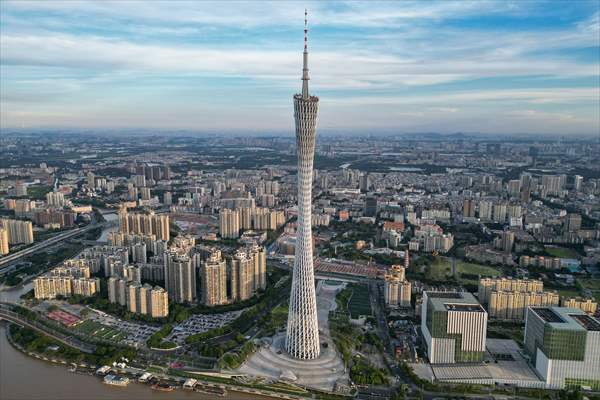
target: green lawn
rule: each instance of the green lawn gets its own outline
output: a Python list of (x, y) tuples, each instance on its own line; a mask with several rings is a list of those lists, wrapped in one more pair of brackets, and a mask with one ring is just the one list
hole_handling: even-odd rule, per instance
[(426, 278), (437, 281), (445, 281), (447, 277), (451, 275), (451, 263), (445, 259), (440, 258), (436, 258), (434, 262), (426, 267)]
[[(475, 275), (483, 277), (497, 277), (501, 275), (501, 271), (493, 267), (461, 261), (462, 260), (456, 260), (457, 278), (464, 283), (478, 283)], [(447, 258), (438, 257), (435, 261), (426, 268), (426, 278), (436, 281), (446, 281), (452, 274), (451, 259)], [(473, 275), (473, 277), (461, 277), (461, 274)]]
[(554, 257), (565, 258), (578, 258), (578, 253), (573, 250), (569, 248), (565, 248), (552, 246), (546, 246), (545, 249), (547, 253)]
[(495, 268), (488, 266), (460, 261), (457, 261), (457, 270), (458, 274), (463, 273), (480, 275), (488, 277), (497, 277), (501, 275), (501, 272)]
[(118, 341), (125, 339), (126, 335), (120, 331), (91, 320), (86, 320), (74, 327), (78, 331), (87, 335), (101, 339), (105, 340)]
[(591, 279), (578, 279), (578, 283), (585, 289), (587, 289), (591, 291), (593, 296), (596, 300), (596, 301), (600, 301), (600, 279), (593, 279), (589, 278)]
[(351, 284), (352, 294), (349, 300), (348, 307), (352, 319), (358, 318), (360, 315), (364, 315), (368, 316), (371, 315), (371, 308), (369, 294), (369, 290), (367, 286), (363, 284)]

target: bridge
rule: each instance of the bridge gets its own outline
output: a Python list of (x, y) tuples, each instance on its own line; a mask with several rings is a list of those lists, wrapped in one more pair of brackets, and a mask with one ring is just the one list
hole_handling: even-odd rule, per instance
[(24, 327), (30, 328), (70, 347), (72, 347), (86, 353), (93, 353), (95, 349), (95, 346), (84, 343), (76, 339), (52, 330), (40, 323), (29, 319), (22, 315), (10, 310), (10, 307), (3, 303), (4, 304), (0, 304), (0, 320), (4, 320), (18, 325)]

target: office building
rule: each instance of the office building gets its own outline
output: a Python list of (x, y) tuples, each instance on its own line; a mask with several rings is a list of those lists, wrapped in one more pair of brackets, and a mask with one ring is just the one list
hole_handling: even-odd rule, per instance
[(578, 309), (558, 307), (529, 307), (526, 314), (525, 331), (525, 351), (531, 357), (531, 362), (539, 376), (549, 387), (558, 388), (586, 387), (592, 390), (600, 390), (600, 321)]
[(286, 334), (286, 350), (292, 357), (300, 359), (316, 359), (320, 353), (320, 345), (317, 318), (317, 311), (314, 276), (311, 222), (313, 165), (316, 136), (316, 127), (319, 99), (309, 94), (309, 80), (307, 38), (307, 28), (305, 25), (305, 41), (303, 57), (302, 92), (293, 96), (298, 163), (297, 181), (298, 213), (296, 246)]
[(482, 362), (484, 357), (487, 331), (487, 313), (474, 297), (470, 293), (462, 292), (430, 292), (424, 291), (421, 312), (421, 329), (427, 348), (427, 352), (430, 363), (435, 364), (441, 363), (446, 364), (466, 362)]

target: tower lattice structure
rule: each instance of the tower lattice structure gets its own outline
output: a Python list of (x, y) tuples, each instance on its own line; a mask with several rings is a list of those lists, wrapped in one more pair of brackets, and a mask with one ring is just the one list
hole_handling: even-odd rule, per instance
[(293, 99), (298, 162), (298, 207), (297, 236), (295, 252), (295, 258), (288, 316), (286, 342), (286, 350), (294, 358), (309, 360), (317, 358), (320, 353), (320, 348), (313, 262), (313, 249), (311, 223), (312, 184), (317, 119), (319, 98), (309, 94), (308, 84), (309, 78), (308, 67), (307, 22), (305, 13), (305, 19), (302, 86), (302, 93), (294, 95)]

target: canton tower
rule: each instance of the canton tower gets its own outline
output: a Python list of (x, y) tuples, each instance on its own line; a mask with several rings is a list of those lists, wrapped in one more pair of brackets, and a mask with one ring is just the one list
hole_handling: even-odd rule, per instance
[(306, 360), (318, 358), (320, 349), (313, 264), (313, 253), (311, 223), (312, 181), (318, 107), (319, 97), (309, 95), (308, 83), (309, 79), (308, 68), (307, 14), (305, 10), (305, 21), (302, 84), (302, 93), (294, 95), (293, 99), (298, 162), (298, 206), (297, 237), (295, 249), (295, 258), (288, 316), (286, 340), (286, 350), (292, 357)]

